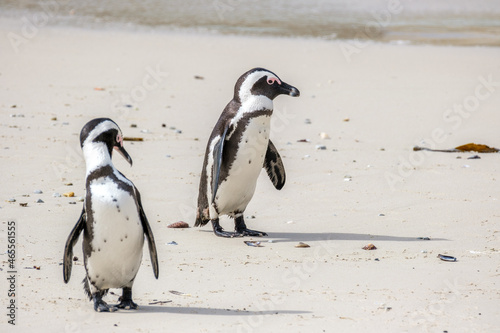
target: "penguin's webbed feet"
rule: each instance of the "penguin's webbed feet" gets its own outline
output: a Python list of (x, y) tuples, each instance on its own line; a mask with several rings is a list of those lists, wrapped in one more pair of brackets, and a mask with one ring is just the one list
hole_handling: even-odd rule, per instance
[(267, 233), (255, 230), (252, 230), (247, 228), (242, 215), (240, 216), (235, 218), (235, 231), (242, 236), (247, 236), (260, 237), (267, 236)]
[(102, 300), (102, 296), (98, 293), (95, 293), (93, 296), (94, 306), (94, 310), (97, 312), (112, 312), (117, 311), (117, 307), (108, 305), (105, 301)]
[(241, 233), (235, 232), (230, 232), (224, 231), (224, 229), (220, 226), (218, 218), (214, 220), (212, 220), (212, 223), (214, 234), (219, 237), (230, 238), (238, 237), (242, 237), (243, 236)]
[(236, 231), (242, 235), (240, 236), (248, 236), (259, 237), (268, 236), (268, 234), (267, 233), (255, 230), (253, 230), (245, 228), (246, 229), (238, 230)]
[(131, 300), (122, 300), (117, 306), (118, 308), (128, 310), (134, 310), (138, 308), (138, 305), (130, 299)]
[(122, 296), (119, 298), (120, 302), (117, 306), (118, 308), (128, 310), (133, 310), (138, 308), (138, 306), (132, 299), (132, 292), (131, 288), (125, 287), (123, 290)]

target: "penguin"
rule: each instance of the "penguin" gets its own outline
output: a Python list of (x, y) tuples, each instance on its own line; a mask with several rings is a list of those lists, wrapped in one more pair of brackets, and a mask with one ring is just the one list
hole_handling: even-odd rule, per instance
[[(85, 293), (94, 304), (94, 310), (98, 312), (110, 312), (119, 309), (135, 309), (139, 306), (132, 299), (132, 286), (141, 263), (145, 235), (148, 243), (151, 261), (155, 278), (158, 279), (159, 272), (156, 247), (153, 234), (142, 206), (140, 194), (134, 184), (115, 168), (112, 162), (112, 152), (116, 149), (132, 166), (132, 159), (123, 146), (123, 138), (121, 130), (115, 122), (107, 118), (99, 118), (89, 121), (80, 132), (80, 142), (86, 165), (86, 195), (80, 216), (65, 245), (63, 260), (63, 274), (65, 283), (69, 283), (72, 267), (73, 247), (83, 231), (83, 251), (86, 276), (83, 281)], [(120, 303), (116, 306), (108, 305), (102, 298), (110, 288), (121, 288), (123, 292)]]
[[(273, 99), (283, 94), (295, 97), (301, 95), (298, 89), (284, 82), (274, 73), (263, 68), (254, 68), (241, 75), (235, 85), (233, 98), (224, 109), (213, 130), (207, 144), (200, 180), (195, 226), (204, 226), (211, 220), (214, 234), (220, 237), (267, 236), (265, 232), (247, 229), (243, 214), (254, 194), (258, 177), (262, 168), (266, 170), (275, 188), (281, 190), (285, 183), (285, 171), (282, 160), (275, 146), (269, 138), (271, 117), (273, 112)], [(220, 215), (227, 215), (235, 220), (235, 232), (224, 231), (219, 222)]]

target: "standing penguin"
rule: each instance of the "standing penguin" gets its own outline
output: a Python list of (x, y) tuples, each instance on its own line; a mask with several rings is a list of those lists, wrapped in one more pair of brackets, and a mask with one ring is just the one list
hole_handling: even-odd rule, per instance
[[(254, 193), (260, 170), (264, 167), (276, 189), (280, 190), (285, 184), (285, 170), (280, 156), (276, 148), (269, 139), (271, 116), (273, 112), (273, 99), (279, 95), (284, 94), (296, 97), (300, 94), (297, 89), (280, 80), (277, 75), (263, 68), (254, 68), (243, 74), (236, 82), (233, 99), (227, 104), (213, 130), (207, 145), (201, 176), (195, 226), (202, 226), (211, 221), (215, 235), (222, 237), (253, 236), (268, 236), (263, 232), (247, 229), (243, 216), (244, 212)], [(219, 223), (219, 215), (227, 215), (235, 219), (235, 232), (225, 232)]]
[[(107, 117), (90, 120), (83, 128), (80, 134), (80, 142), (86, 164), (86, 196), (82, 212), (65, 245), (63, 261), (63, 272), (65, 284), (70, 280), (73, 255), (73, 248), (83, 230), (83, 250), (86, 275), (83, 281), (85, 292), (94, 303), (94, 309), (99, 312), (104, 311), (114, 311), (118, 308), (129, 309), (137, 309), (137, 304), (132, 301), (132, 286), (141, 262), (145, 235), (148, 242), (151, 261), (155, 277), (158, 278), (158, 261), (154, 237), (143, 209), (139, 192), (132, 182), (114, 167), (111, 159), (113, 149), (118, 151), (132, 166), (132, 159), (123, 147), (123, 136), (117, 124)], [(112, 307), (102, 300), (109, 288), (122, 288), (123, 292), (120, 304)]]

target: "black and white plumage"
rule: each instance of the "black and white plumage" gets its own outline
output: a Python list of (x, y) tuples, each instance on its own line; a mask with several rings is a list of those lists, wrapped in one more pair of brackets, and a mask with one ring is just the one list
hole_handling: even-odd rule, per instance
[[(254, 68), (241, 76), (236, 82), (233, 99), (227, 104), (213, 130), (207, 145), (201, 176), (195, 226), (202, 226), (211, 221), (215, 235), (223, 237), (248, 236), (266, 236), (266, 233), (247, 229), (244, 221), (243, 214), (254, 193), (258, 176), (262, 168), (265, 168), (275, 188), (279, 190), (285, 185), (285, 170), (280, 156), (276, 148), (269, 139), (271, 118), (273, 111), (273, 99), (279, 95), (284, 94), (295, 97), (300, 94), (297, 89), (280, 80), (278, 76), (270, 71), (262, 68)], [(218, 222), (220, 215), (227, 215), (235, 219), (235, 232), (225, 232)]]
[[(143, 209), (139, 192), (132, 182), (114, 167), (111, 159), (113, 150), (118, 151), (132, 166), (132, 159), (123, 147), (123, 136), (117, 124), (107, 117), (90, 120), (83, 128), (80, 134), (80, 142), (86, 164), (86, 196), (82, 212), (65, 245), (63, 261), (63, 272), (65, 284), (69, 281), (72, 268), (73, 248), (83, 230), (83, 250), (86, 275), (83, 282), (86, 293), (93, 302), (95, 311), (114, 311), (118, 308), (135, 309), (138, 305), (132, 301), (132, 286), (141, 263), (145, 235), (148, 243), (154, 277), (158, 278), (158, 260), (153, 234)], [(112, 307), (102, 300), (109, 288), (123, 288), (121, 303)]]

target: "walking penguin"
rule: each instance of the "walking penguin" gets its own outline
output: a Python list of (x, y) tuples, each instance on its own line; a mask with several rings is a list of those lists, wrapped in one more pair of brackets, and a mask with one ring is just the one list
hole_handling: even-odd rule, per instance
[[(83, 231), (83, 251), (86, 276), (83, 281), (85, 292), (94, 303), (94, 311), (115, 311), (119, 308), (126, 309), (135, 309), (139, 306), (132, 299), (132, 286), (141, 263), (145, 235), (148, 243), (151, 261), (155, 278), (159, 277), (157, 253), (153, 234), (143, 209), (139, 192), (132, 182), (116, 169), (112, 162), (112, 152), (116, 149), (132, 166), (132, 159), (123, 147), (123, 138), (121, 130), (115, 122), (107, 118), (98, 118), (90, 121), (84, 126), (80, 134), (80, 142), (86, 164), (86, 194), (82, 212), (65, 245), (63, 261), (64, 282), (68, 283), (71, 275), (73, 255), (73, 247)], [(120, 303), (116, 306), (108, 305), (102, 298), (110, 288), (122, 288), (123, 292)]]
[[(282, 81), (277, 75), (270, 71), (262, 68), (254, 68), (243, 74), (237, 81), (235, 85), (233, 99), (227, 104), (214, 128), (208, 141), (200, 181), (197, 212), (195, 226), (204, 226), (211, 220), (214, 234), (221, 237), (259, 236), (268, 236), (265, 232), (247, 229), (243, 214), (254, 193), (258, 176), (262, 168), (266, 169), (267, 173), (276, 189), (280, 190), (285, 185), (285, 170), (280, 156), (277, 149), (269, 139), (271, 118), (273, 111), (273, 101), (278, 95), (285, 94), (295, 97), (300, 95), (298, 89)], [(220, 215), (227, 215), (233, 218), (235, 222), (235, 232), (228, 232), (223, 230), (219, 223)]]

